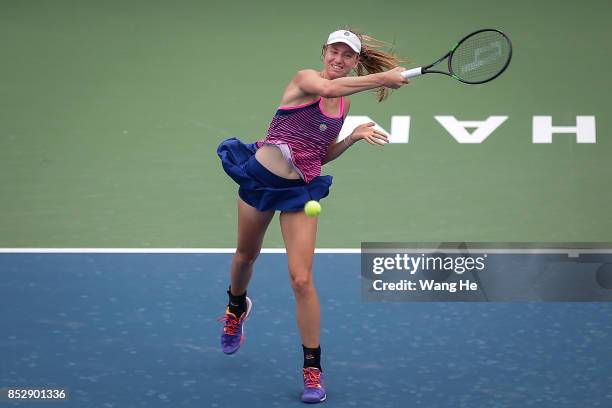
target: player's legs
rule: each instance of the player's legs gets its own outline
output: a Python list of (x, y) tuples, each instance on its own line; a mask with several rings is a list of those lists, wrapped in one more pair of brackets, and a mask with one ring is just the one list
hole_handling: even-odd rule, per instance
[(220, 319), (224, 324), (223, 332), (221, 336), (221, 343), (222, 351), (227, 354), (232, 354), (238, 350), (244, 340), (244, 323), (248, 318), (252, 308), (252, 302), (247, 296), (246, 292), (253, 270), (253, 265), (260, 252), (265, 232), (274, 214), (273, 210), (262, 212), (257, 210), (238, 198), (238, 230), (237, 249), (232, 260), (230, 276), (231, 280), (231, 285), (228, 291), (229, 299), (225, 315)]
[(302, 211), (295, 212), (283, 212), (280, 217), (282, 234), (287, 251), (291, 284), (296, 300), (296, 317), (303, 345), (304, 359), (303, 375), (304, 379), (304, 390), (301, 396), (303, 402), (312, 403), (323, 402), (326, 398), (326, 394), (320, 360), (321, 356), (320, 339), (320, 307), (313, 279), (312, 268), (316, 237), (317, 219), (309, 217)]

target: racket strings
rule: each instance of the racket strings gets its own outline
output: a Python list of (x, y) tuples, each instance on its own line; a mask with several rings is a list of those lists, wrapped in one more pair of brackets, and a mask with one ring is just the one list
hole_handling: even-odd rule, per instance
[(496, 31), (489, 30), (477, 33), (467, 38), (455, 49), (452, 55), (450, 64), (452, 73), (463, 81), (476, 83), (485, 82), (495, 77), (505, 69), (511, 54), (511, 47), (507, 38), (502, 34)]

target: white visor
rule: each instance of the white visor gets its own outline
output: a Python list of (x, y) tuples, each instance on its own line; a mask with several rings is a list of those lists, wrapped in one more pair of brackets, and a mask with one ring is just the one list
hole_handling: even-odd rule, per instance
[(347, 30), (339, 30), (331, 33), (328, 38), (326, 45), (335, 43), (339, 43), (339, 42), (347, 44), (351, 49), (357, 53), (360, 53), (361, 49), (361, 42), (359, 38), (353, 33)]

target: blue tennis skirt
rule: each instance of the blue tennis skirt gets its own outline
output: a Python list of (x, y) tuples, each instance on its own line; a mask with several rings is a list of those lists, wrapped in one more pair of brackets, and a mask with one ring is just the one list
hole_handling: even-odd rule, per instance
[(239, 186), (239, 195), (242, 200), (260, 211), (274, 210), (287, 211), (302, 211), (305, 203), (311, 200), (318, 201), (327, 196), (332, 182), (332, 176), (320, 176), (307, 183), (301, 179), (288, 179), (280, 177), (269, 171), (256, 160), (255, 155), (257, 148), (255, 143), (246, 144), (235, 138), (230, 138), (222, 142), (217, 149), (217, 153), (221, 160), (222, 165), (225, 171)]

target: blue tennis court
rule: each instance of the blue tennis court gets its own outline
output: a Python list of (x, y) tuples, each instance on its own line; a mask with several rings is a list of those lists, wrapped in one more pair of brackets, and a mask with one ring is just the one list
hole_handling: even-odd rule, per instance
[[(48, 405), (84, 407), (154, 407), (175, 406), (238, 407), (301, 406), (301, 351), (284, 254), (261, 254), (248, 294), (254, 301), (253, 313), (246, 327), (246, 343), (236, 355), (226, 356), (219, 349), (220, 324), (215, 319), (223, 313), (231, 254), (87, 253), (1, 253), (0, 318), (3, 324), (0, 340), (0, 384), (12, 387), (65, 387), (71, 400)], [(611, 359), (612, 305), (605, 303), (397, 303), (362, 302), (360, 295), (360, 259), (358, 254), (316, 254), (315, 279), (321, 301), (323, 362), (328, 390), (327, 406), (394, 407), (541, 407), (610, 406), (612, 402), (612, 363)], [(19, 402), (18, 406), (41, 406)]]

